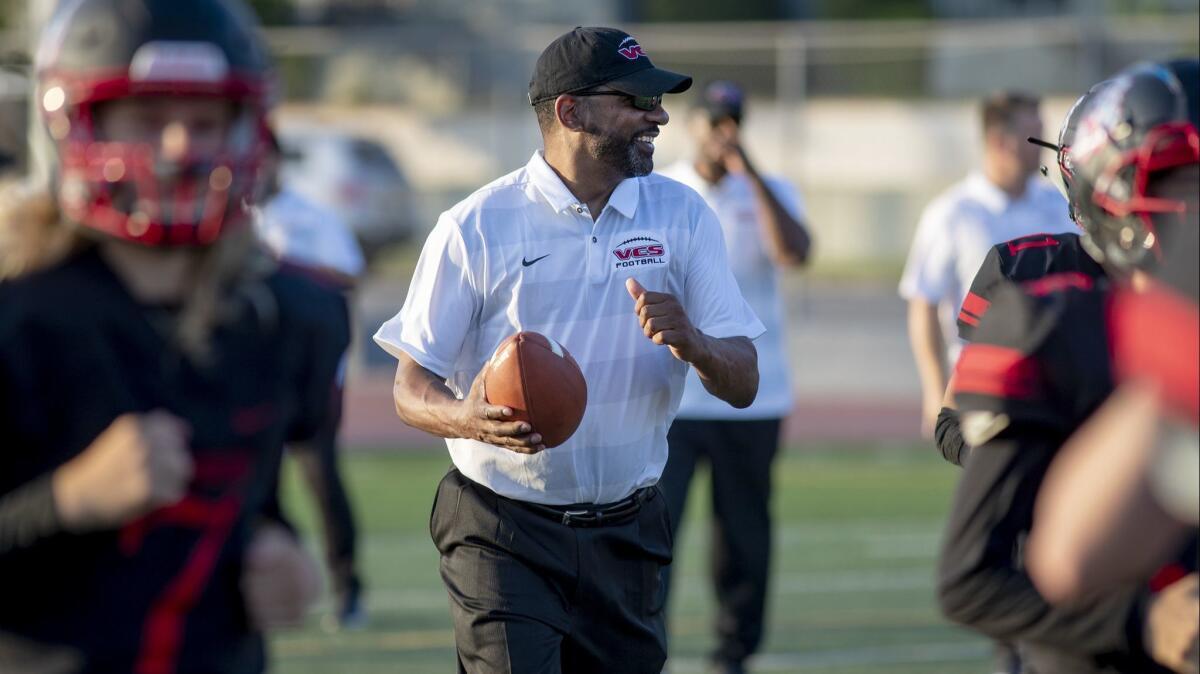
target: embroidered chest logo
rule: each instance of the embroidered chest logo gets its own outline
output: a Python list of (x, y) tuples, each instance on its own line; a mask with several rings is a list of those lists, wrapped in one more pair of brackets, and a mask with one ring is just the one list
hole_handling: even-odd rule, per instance
[(666, 264), (666, 248), (662, 242), (654, 238), (643, 236), (628, 238), (620, 244), (612, 251), (617, 261), (614, 268), (619, 269), (643, 265)]
[(625, 58), (632, 61), (646, 55), (642, 47), (636, 41), (633, 37), (627, 37), (619, 44), (618, 53)]

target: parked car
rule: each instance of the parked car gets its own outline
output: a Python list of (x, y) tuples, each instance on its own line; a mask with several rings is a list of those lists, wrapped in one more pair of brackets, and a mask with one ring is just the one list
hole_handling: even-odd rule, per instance
[(356, 235), (369, 261), (383, 247), (413, 238), (415, 223), (415, 201), (410, 184), (387, 148), (375, 140), (324, 128), (315, 129), (279, 129), (278, 135), (283, 155), (280, 177), (282, 182), (304, 196), (337, 212)]

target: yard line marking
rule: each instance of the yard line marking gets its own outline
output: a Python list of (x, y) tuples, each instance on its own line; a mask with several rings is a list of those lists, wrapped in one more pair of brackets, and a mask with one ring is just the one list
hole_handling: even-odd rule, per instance
[[(990, 651), (989, 645), (985, 643), (962, 642), (958, 643), (937, 643), (902, 645), (821, 651), (806, 653), (767, 653), (752, 657), (748, 662), (750, 670), (762, 672), (777, 672), (836, 667), (907, 664), (924, 664), (966, 661), (973, 661), (986, 658)], [(682, 674), (707, 671), (708, 663), (705, 659), (689, 658), (673, 658), (668, 661), (668, 671), (672, 674)]]

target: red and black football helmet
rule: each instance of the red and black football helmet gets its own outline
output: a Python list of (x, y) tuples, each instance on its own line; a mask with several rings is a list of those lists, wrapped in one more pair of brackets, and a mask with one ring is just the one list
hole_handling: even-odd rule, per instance
[(1157, 225), (1187, 215), (1187, 204), (1179, 200), (1152, 196), (1146, 191), (1153, 177), (1200, 161), (1200, 100), (1200, 60), (1190, 59), (1136, 65), (1117, 74), (1087, 101), (1079, 115), (1068, 156), (1084, 233), (1083, 244), (1098, 261), (1121, 270), (1152, 266), (1162, 258), (1162, 233)]
[[(1055, 151), (1056, 161), (1068, 202), (1070, 219), (1078, 224), (1081, 215), (1078, 203), (1080, 196), (1075, 179), (1075, 163), (1071, 153), (1080, 118), (1087, 105), (1109, 83), (1107, 80), (1095, 85), (1073, 103), (1066, 115), (1060, 129), (1056, 145), (1033, 138), (1029, 141)], [(1043, 174), (1047, 173), (1043, 166)]]
[[(120, 239), (156, 246), (210, 245), (225, 229), (246, 223), (245, 203), (254, 201), (260, 189), (260, 165), (267, 147), (267, 121), (271, 84), (269, 60), (253, 14), (237, 0), (67, 0), (56, 11), (42, 35), (36, 56), (37, 99), (46, 128), (59, 153), (55, 179), (58, 202), (69, 220)], [(97, 105), (131, 96), (208, 96), (229, 101), (237, 112), (220, 151), (213, 156), (189, 156), (168, 161), (147, 144), (99, 139), (95, 129)]]

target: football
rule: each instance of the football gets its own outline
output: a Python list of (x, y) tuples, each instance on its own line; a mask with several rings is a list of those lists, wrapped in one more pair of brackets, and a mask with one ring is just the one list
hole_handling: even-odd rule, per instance
[(503, 340), (485, 367), (484, 384), (486, 399), (490, 404), (510, 407), (514, 412), (514, 419), (528, 421), (535, 432), (543, 436), (543, 444), (548, 448), (562, 445), (575, 431), (581, 422), (587, 403), (587, 386), (581, 370), (571, 354), (557, 342), (539, 333), (522, 331)]

